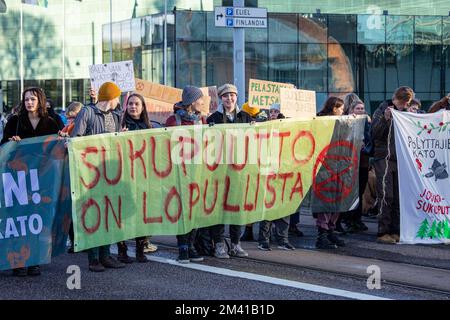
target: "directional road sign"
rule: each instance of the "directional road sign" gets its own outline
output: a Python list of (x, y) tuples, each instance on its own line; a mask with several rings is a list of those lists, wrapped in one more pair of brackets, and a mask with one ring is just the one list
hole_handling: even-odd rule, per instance
[(267, 8), (236, 7), (215, 7), (215, 27), (244, 28), (267, 28)]

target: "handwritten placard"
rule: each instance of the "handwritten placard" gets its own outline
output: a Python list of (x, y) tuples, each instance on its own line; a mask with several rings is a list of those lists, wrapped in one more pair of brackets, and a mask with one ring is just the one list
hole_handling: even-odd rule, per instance
[(89, 66), (89, 72), (91, 81), (91, 85), (97, 92), (102, 84), (106, 82), (113, 82), (118, 85), (122, 92), (127, 92), (134, 91), (135, 89), (134, 70), (133, 61), (129, 60), (131, 61), (113, 62), (114, 63), (98, 64)]
[(249, 104), (254, 107), (258, 107), (261, 109), (269, 109), (270, 105), (274, 103), (280, 103), (280, 88), (294, 88), (294, 85), (290, 84), (274, 82), (267, 81), (261, 80), (250, 79), (249, 84)]
[(316, 114), (316, 95), (315, 91), (294, 89), (284, 88), (280, 88), (280, 99), (281, 111), (285, 116), (290, 117), (314, 117)]

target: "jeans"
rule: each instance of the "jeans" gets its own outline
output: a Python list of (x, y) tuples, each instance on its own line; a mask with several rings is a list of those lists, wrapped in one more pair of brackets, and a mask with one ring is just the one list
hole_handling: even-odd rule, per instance
[(275, 237), (278, 244), (288, 243), (288, 235), (289, 221), (290, 217), (288, 216), (273, 221), (269, 221), (265, 220), (259, 222), (259, 234), (258, 243), (269, 243), (272, 223), (274, 223), (276, 232), (275, 233)]

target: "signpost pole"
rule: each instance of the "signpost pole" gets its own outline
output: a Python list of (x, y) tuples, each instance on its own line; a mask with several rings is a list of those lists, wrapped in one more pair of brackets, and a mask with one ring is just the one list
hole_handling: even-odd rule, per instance
[[(245, 101), (245, 28), (238, 28), (234, 27), (233, 30), (233, 67), (234, 83), (238, 90), (238, 103), (241, 107)], [(233, 0), (233, 7), (244, 7), (244, 0)]]

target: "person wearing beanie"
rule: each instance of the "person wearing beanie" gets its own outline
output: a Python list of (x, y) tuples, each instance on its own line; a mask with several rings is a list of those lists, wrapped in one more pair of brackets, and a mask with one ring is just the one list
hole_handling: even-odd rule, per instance
[[(122, 92), (117, 85), (111, 82), (105, 82), (100, 88), (98, 92), (98, 100), (97, 104), (91, 104), (83, 107), (76, 117), (74, 127), (71, 133), (71, 137), (87, 136), (92, 135), (116, 132), (121, 131), (120, 116), (115, 110), (119, 104), (119, 98)], [(100, 272), (105, 271), (105, 268), (123, 268), (125, 265), (113, 258), (110, 254), (110, 245), (87, 249), (89, 266), (89, 270), (93, 272)]]
[[(200, 111), (204, 103), (202, 90), (194, 86), (187, 86), (183, 89), (182, 96), (182, 100), (174, 105), (174, 114), (169, 117), (166, 121), (166, 127), (202, 124), (206, 124), (206, 119), (202, 117)], [(191, 262), (200, 262), (204, 260), (195, 249), (194, 242), (196, 236), (197, 230), (195, 228), (186, 234), (181, 235), (177, 235), (177, 244), (179, 252), (178, 262), (183, 264)]]
[(269, 110), (269, 114), (270, 120), (283, 119), (286, 117), (280, 112), (280, 105), (279, 103), (275, 103), (271, 105), (270, 104)]
[[(226, 249), (227, 247), (225, 243), (225, 225), (221, 224), (199, 229), (198, 231), (199, 235), (198, 239), (201, 239), (200, 247), (207, 248), (207, 250), (217, 258), (222, 259), (230, 258), (230, 256), (245, 257), (249, 256), (247, 252), (243, 250), (240, 244), (241, 226), (239, 225), (230, 225), (229, 229), (231, 241), (230, 255), (228, 253)], [(249, 123), (254, 120), (246, 114), (240, 112), (239, 107), (237, 104), (237, 96), (238, 92), (236, 87), (232, 84), (224, 84), (218, 88), (218, 95), (220, 99), (217, 111), (210, 115), (207, 120), (207, 124), (240, 123)]]
[(201, 90), (197, 87), (193, 86), (187, 86), (183, 89), (182, 96), (182, 100), (174, 105), (174, 114), (167, 118), (166, 123), (166, 127), (184, 125), (206, 124), (206, 119), (201, 116), (201, 110), (204, 104), (203, 94)]

